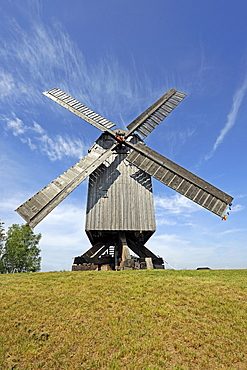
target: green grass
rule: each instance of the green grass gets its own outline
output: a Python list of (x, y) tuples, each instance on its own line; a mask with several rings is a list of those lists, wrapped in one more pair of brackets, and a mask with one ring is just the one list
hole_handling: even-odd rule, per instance
[(4, 370), (15, 369), (75, 370), (80, 369), (210, 369), (247, 369), (247, 270), (201, 271), (190, 271), (153, 270), (153, 271), (89, 272), (62, 272), (0, 275), (1, 294), (0, 307), (0, 368)]

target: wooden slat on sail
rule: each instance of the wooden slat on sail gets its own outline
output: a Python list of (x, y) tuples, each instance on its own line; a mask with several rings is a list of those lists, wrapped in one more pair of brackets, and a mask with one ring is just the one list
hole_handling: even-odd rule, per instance
[(54, 88), (48, 91), (42, 93), (49, 98), (62, 106), (78, 116), (104, 132), (109, 130), (116, 125), (98, 114), (81, 103), (80, 102), (58, 88)]
[(16, 210), (26, 221), (30, 227), (34, 227), (47, 215), (79, 185), (99, 166), (110, 156), (115, 145), (113, 147), (107, 150), (96, 153), (96, 151), (90, 153), (65, 172), (20, 206)]
[(137, 143), (131, 147), (135, 149), (130, 153), (126, 159), (139, 168), (174, 190), (190, 199), (196, 203), (221, 217), (224, 211), (225, 211), (226, 207), (230, 205), (233, 199), (230, 195), (227, 194), (190, 172), (151, 149), (142, 143)]
[(140, 134), (145, 138), (166, 118), (181, 101), (185, 98), (186, 94), (185, 94), (174, 89), (171, 89), (157, 101), (126, 127), (130, 130), (127, 136), (129, 136), (132, 132), (136, 131)]

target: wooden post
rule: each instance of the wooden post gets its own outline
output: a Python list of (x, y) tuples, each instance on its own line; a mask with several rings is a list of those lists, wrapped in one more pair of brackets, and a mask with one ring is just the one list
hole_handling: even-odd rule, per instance
[(122, 247), (122, 253), (120, 267), (122, 269), (124, 269), (124, 262), (129, 259), (131, 259), (130, 253), (127, 242), (126, 237), (124, 232), (120, 232), (119, 235), (119, 240)]
[(153, 268), (152, 258), (150, 257), (146, 257), (145, 260), (147, 268), (148, 269), (153, 269), (154, 267)]

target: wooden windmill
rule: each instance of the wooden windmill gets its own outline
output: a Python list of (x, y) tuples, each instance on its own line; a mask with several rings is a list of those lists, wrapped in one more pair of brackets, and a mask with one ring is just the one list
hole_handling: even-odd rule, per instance
[(141, 261), (150, 258), (155, 267), (162, 265), (163, 260), (150, 251), (145, 245), (156, 229), (154, 211), (151, 176), (198, 204), (221, 217), (227, 206), (231, 205), (233, 198), (145, 145), (139, 134), (143, 138), (147, 137), (171, 112), (187, 95), (174, 89), (170, 90), (132, 122), (127, 127), (128, 131), (117, 129), (111, 130), (115, 125), (76, 100), (58, 88), (42, 93), (103, 132), (89, 150), (86, 156), (40, 191), (20, 206), (16, 210), (26, 221), (30, 227), (34, 227), (79, 185), (89, 176), (86, 218), (86, 232), (92, 247), (81, 256), (75, 258), (75, 264), (81, 264), (85, 263), (102, 265), (107, 264), (116, 268), (121, 264), (128, 264), (130, 259), (129, 247)]

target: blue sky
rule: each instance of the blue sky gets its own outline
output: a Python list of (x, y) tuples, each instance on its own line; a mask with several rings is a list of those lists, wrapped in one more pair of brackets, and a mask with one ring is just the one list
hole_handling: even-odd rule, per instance
[[(130, 1), (114, 0), (73, 1), (2, 0), (0, 6), (0, 169), (0, 218), (8, 227), (13, 223), (23, 223), (21, 217), (13, 210), (79, 160), (100, 134), (98, 130), (45, 97), (40, 93), (57, 86), (97, 112), (123, 128), (168, 90), (174, 88), (187, 94), (186, 98), (146, 140), (147, 145), (234, 197), (233, 207), (226, 221), (193, 203), (155, 180), (153, 182), (157, 230), (146, 246), (178, 269), (193, 269), (199, 266), (208, 266), (219, 269), (247, 267), (247, 225), (246, 218), (247, 196), (247, 161), (247, 40), (247, 1), (211, 0), (204, 2), (192, 0), (185, 1), (149, 0)], [(87, 180), (34, 229), (36, 233), (41, 232), (42, 271), (70, 270), (73, 257), (82, 254), (90, 245), (84, 231)]]

